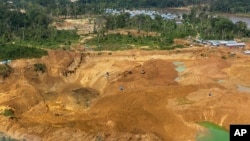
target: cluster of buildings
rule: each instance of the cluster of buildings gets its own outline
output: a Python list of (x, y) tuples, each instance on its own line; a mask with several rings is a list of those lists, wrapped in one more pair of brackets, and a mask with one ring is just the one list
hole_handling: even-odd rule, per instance
[(164, 20), (181, 20), (182, 18), (182, 16), (176, 14), (166, 13), (161, 13), (156, 11), (146, 10), (125, 10), (121, 11), (114, 9), (105, 9), (105, 13), (114, 15), (118, 15), (124, 13), (129, 13), (131, 18), (132, 17), (139, 15), (147, 15), (151, 17), (151, 19), (155, 19), (156, 14), (157, 15), (161, 16)]
[(205, 44), (212, 46), (225, 46), (231, 48), (243, 48), (247, 45), (246, 44), (242, 42), (238, 42), (234, 40), (202, 40), (198, 39), (194, 41)]
[(245, 50), (244, 52), (245, 54), (250, 55), (250, 50)]
[(7, 64), (11, 63), (12, 60), (3, 60), (5, 61), (0, 61), (0, 65)]
[[(222, 46), (230, 48), (230, 49), (235, 48), (240, 49), (238, 48), (244, 49), (246, 46), (246, 44), (242, 42), (238, 42), (234, 40), (206, 40), (196, 39), (195, 41), (199, 43), (205, 44), (216, 47)], [(250, 55), (250, 50), (244, 50), (243, 53), (249, 55)]]

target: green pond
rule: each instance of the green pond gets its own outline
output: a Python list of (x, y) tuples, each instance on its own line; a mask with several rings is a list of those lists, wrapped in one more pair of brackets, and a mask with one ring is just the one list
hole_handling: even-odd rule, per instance
[(207, 130), (204, 132), (200, 132), (197, 134), (196, 141), (229, 141), (229, 132), (225, 129), (222, 127), (210, 122), (202, 122), (198, 123), (198, 124), (206, 128)]

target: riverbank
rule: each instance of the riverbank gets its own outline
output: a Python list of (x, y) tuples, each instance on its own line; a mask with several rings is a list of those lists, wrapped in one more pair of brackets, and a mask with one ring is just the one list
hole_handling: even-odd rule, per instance
[[(242, 21), (246, 23), (248, 28), (250, 28), (250, 13), (228, 13), (214, 12), (210, 12), (211, 14), (216, 15), (222, 16), (228, 18), (234, 23), (239, 22), (237, 21)], [(184, 7), (170, 8), (165, 8), (161, 11), (167, 12), (180, 14), (179, 15), (185, 14), (189, 14), (190, 13), (193, 6), (186, 6), (188, 7)]]

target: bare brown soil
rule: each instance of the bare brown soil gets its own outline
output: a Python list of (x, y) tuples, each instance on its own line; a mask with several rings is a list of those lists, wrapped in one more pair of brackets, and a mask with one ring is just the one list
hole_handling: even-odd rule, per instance
[(82, 19), (67, 19), (62, 22), (56, 22), (51, 25), (54, 26), (59, 30), (77, 30), (80, 35), (84, 34), (88, 34), (93, 32), (94, 30), (94, 26), (93, 19), (89, 18), (86, 18)]
[[(173, 141), (194, 141), (198, 131), (202, 128), (196, 122), (209, 121), (220, 125), (228, 129), (230, 124), (239, 124), (250, 123), (250, 113), (249, 109), (250, 101), (248, 92), (242, 92), (237, 89), (237, 85), (250, 87), (250, 79), (248, 75), (250, 67), (250, 57), (243, 54), (238, 50), (233, 50), (222, 48), (214, 48), (194, 47), (169, 51), (148, 51), (134, 50), (111, 52), (86, 52), (82, 53), (63, 51), (50, 51), (48, 56), (39, 59), (15, 60), (10, 65), (13, 69), (11, 75), (0, 84), (0, 112), (6, 109), (13, 109), (15, 116), (10, 118), (0, 114), (0, 130), (17, 138), (31, 141), (38, 140), (50, 141), (59, 140), (85, 141), (94, 140), (145, 140), (154, 141), (158, 140)], [(34, 71), (34, 63), (44, 63), (48, 70), (44, 73)], [(176, 72), (173, 62), (184, 62), (186, 69), (182, 72)], [(232, 51), (236, 52), (235, 56), (229, 55)], [(122, 85), (123, 90), (119, 89)], [(174, 80), (179, 77), (178, 81)]]
[(140, 30), (130, 29), (117, 29), (115, 30), (110, 30), (109, 29), (108, 34), (117, 34), (126, 35), (141, 36), (159, 36), (160, 34), (156, 32), (147, 32), (142, 30), (138, 31)]

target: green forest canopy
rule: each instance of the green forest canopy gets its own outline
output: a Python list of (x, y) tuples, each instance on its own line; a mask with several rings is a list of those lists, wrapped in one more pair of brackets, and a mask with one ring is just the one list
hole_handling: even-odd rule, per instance
[(19, 45), (3, 44), (1, 45), (0, 46), (0, 61), (11, 60), (23, 58), (39, 58), (45, 55), (47, 55), (47, 51), (45, 50), (32, 47), (24, 47)]
[[(8, 4), (14, 8), (22, 8), (26, 9), (30, 7), (35, 7), (33, 8), (41, 7), (45, 8), (49, 12), (53, 12), (54, 15), (75, 15), (92, 12), (99, 12), (106, 8), (113, 8), (115, 9), (124, 8), (128, 9), (133, 8), (147, 8), (152, 7), (156, 8), (177, 7), (182, 7), (196, 5), (205, 5), (210, 8), (210, 11), (228, 12), (233, 13), (237, 12), (246, 13), (250, 12), (250, 0), (79, 0), (75, 2), (71, 2), (70, 0), (12, 0), (15, 5)], [(10, 0), (4, 0), (5, 3)]]
[[(111, 8), (124, 9), (156, 7), (156, 8), (175, 7), (194, 5), (203, 5), (207, 6), (204, 10), (218, 11), (223, 12), (249, 12), (250, 0), (223, 0), (223, 2), (220, 0), (135, 0), (79, 0), (76, 2), (70, 2), (70, 0), (4, 0), (0, 2), (0, 43), (9, 45), (14, 41), (21, 44), (24, 48), (25, 45), (47, 47), (51, 48), (60, 44), (70, 45), (72, 41), (76, 41), (79, 37), (76, 33), (76, 31), (59, 31), (52, 27), (51, 23), (59, 19), (59, 16), (66, 17), (77, 18), (77, 15), (88, 14), (100, 14), (107, 8)], [(133, 18), (127, 18), (130, 16), (125, 14), (113, 16), (108, 16), (100, 17), (105, 19), (106, 23), (103, 30), (97, 33), (98, 37), (96, 41), (100, 43), (101, 41), (108, 44), (108, 42), (113, 42), (113, 36), (105, 36), (105, 32), (110, 29), (127, 28), (137, 29), (138, 31), (143, 30), (147, 32), (152, 31), (161, 33), (159, 39), (147, 37), (150, 43), (154, 43), (158, 40), (161, 45), (167, 45), (172, 43), (174, 38), (190, 36), (194, 36), (198, 34), (205, 39), (232, 39), (235, 37), (249, 37), (250, 33), (244, 22), (233, 23), (227, 19), (219, 17), (211, 17), (206, 12), (196, 12), (193, 10), (190, 15), (184, 15), (183, 25), (178, 25), (173, 21), (165, 21), (158, 17), (155, 20), (151, 19), (147, 16), (140, 15)], [(148, 44), (144, 39), (130, 38), (119, 36), (121, 41), (127, 40), (126, 42), (138, 41), (144, 44)]]

